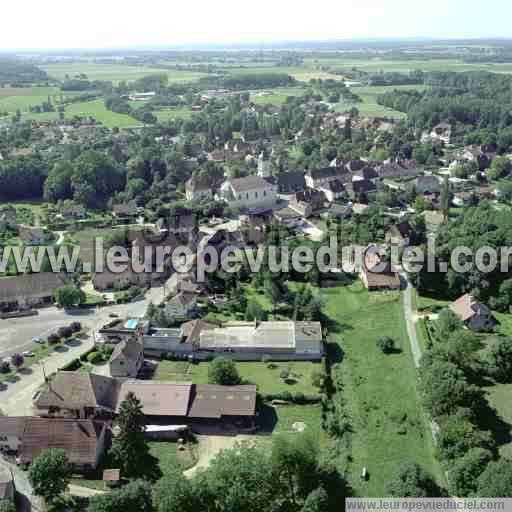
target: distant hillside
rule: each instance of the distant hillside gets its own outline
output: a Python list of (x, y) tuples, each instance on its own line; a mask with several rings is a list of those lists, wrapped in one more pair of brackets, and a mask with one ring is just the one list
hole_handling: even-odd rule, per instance
[(48, 80), (48, 76), (45, 71), (32, 64), (12, 59), (0, 59), (0, 86), (8, 85), (13, 86), (26, 85), (43, 82)]

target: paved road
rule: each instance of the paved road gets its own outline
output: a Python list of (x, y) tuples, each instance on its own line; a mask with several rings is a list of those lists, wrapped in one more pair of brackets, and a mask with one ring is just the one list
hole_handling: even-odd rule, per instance
[[(111, 313), (115, 313), (122, 317), (142, 317), (145, 312), (150, 301), (157, 303), (163, 299), (163, 288), (150, 288), (144, 300), (128, 304), (119, 305), (93, 310), (84, 316), (70, 315), (56, 308), (51, 308), (44, 310), (49, 316), (57, 318), (61, 325), (65, 325), (77, 319), (94, 331), (107, 322)], [(44, 381), (43, 371), (40, 365), (34, 365), (27, 373), (19, 375), (19, 381), (12, 383), (7, 383), (7, 388), (0, 391), (0, 410), (7, 415), (32, 415), (32, 399)], [(93, 335), (79, 342), (66, 345), (65, 350), (53, 352), (44, 362), (44, 369), (47, 375), (55, 372), (91, 348), (94, 344)], [(22, 319), (16, 319), (16, 325), (12, 326), (13, 320), (4, 320), (0, 322), (9, 322), (13, 331), (13, 340), (18, 336), (24, 340), (29, 339), (27, 332), (28, 327), (19, 323), (19, 320), (31, 323), (37, 327), (39, 323), (39, 316)], [(6, 352), (13, 351), (12, 345)], [(40, 335), (44, 330), (39, 327)]]
[(420, 367), (420, 362), (422, 354), (417, 335), (412, 307), (412, 296), (414, 288), (404, 273), (401, 276), (407, 284), (406, 288), (403, 293), (403, 300), (404, 312), (406, 323), (406, 327), (409, 339), (414, 362), (416, 368)]
[(97, 328), (105, 323), (112, 312), (122, 317), (132, 316), (137, 317), (143, 316), (150, 301), (157, 303), (162, 301), (164, 294), (163, 287), (156, 287), (149, 290), (144, 300), (128, 304), (123, 304), (93, 309), (87, 309), (69, 312), (54, 306), (38, 310), (38, 316), (8, 319), (0, 319), (0, 358), (9, 356), (14, 353), (32, 349), (36, 346), (31, 340), (35, 336), (45, 337), (54, 332), (60, 327), (67, 325), (74, 321), (79, 321), (87, 328)]

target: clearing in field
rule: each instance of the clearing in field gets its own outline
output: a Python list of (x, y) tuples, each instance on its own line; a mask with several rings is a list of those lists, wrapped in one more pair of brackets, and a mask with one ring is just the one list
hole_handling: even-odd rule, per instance
[[(345, 388), (344, 392), (353, 431), (351, 438), (351, 453), (353, 461), (348, 469), (348, 478), (358, 494), (365, 496), (385, 496), (387, 482), (391, 473), (398, 464), (406, 460), (413, 460), (422, 466), (439, 481), (443, 481), (442, 472), (434, 456), (434, 446), (431, 431), (420, 402), (417, 386), (417, 374), (414, 367), (405, 327), (405, 322), (399, 293), (368, 293), (359, 281), (349, 286), (324, 289), (321, 294), (326, 302), (325, 310), (331, 322), (329, 340), (339, 345), (343, 352), (341, 365)], [(390, 336), (402, 352), (385, 356), (375, 343), (381, 336)], [(366, 483), (360, 479), (360, 472), (365, 465), (368, 469), (370, 477)]]
[(336, 105), (336, 111), (345, 111), (353, 107), (357, 108), (363, 117), (385, 117), (397, 119), (401, 119), (406, 117), (405, 113), (385, 107), (385, 106), (378, 104), (377, 99), (379, 95), (396, 90), (422, 90), (426, 88), (425, 86), (415, 85), (406, 85), (402, 86), (355, 86), (350, 89), (362, 99), (362, 103), (341, 102)]

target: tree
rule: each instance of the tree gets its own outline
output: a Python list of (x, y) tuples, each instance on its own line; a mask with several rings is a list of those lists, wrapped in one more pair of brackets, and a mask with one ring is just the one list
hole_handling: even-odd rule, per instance
[(479, 477), (485, 469), (487, 464), (492, 460), (492, 452), (481, 448), (473, 448), (463, 455), (464, 456), (456, 460), (450, 471), (450, 479), (453, 494), (457, 496), (464, 497), (469, 496), (476, 491)]
[(144, 473), (143, 461), (147, 458), (149, 450), (144, 433), (145, 431), (145, 421), (141, 403), (133, 392), (129, 392), (121, 403), (117, 421), (120, 431), (117, 437), (113, 440), (111, 452), (113, 457), (119, 465), (124, 475), (129, 476), (138, 476)]
[(327, 493), (323, 487), (319, 487), (310, 493), (307, 497), (301, 510), (301, 512), (326, 512), (328, 505), (328, 497)]
[(432, 497), (439, 496), (439, 490), (437, 486), (430, 476), (426, 473), (424, 469), (414, 462), (409, 461), (402, 463), (396, 467), (387, 485), (387, 490), (392, 496), (404, 498), (411, 497)]
[(271, 461), (267, 451), (263, 448), (242, 443), (236, 445), (233, 449), (223, 450), (212, 460), (208, 469), (196, 476), (194, 480), (197, 494), (202, 504), (197, 510), (211, 510), (239, 512), (253, 512), (256, 505), (261, 510), (273, 510), (272, 505), (278, 492), (277, 484), (273, 476)]
[(274, 478), (292, 505), (297, 505), (298, 500), (303, 500), (318, 486), (319, 480), (317, 458), (318, 450), (318, 446), (313, 437), (307, 434), (303, 434), (300, 436), (294, 437), (292, 441), (289, 437), (279, 436), (274, 439), (272, 446), (272, 463)]
[(445, 176), (443, 182), (441, 193), (440, 201), (442, 213), (445, 220), (448, 219), (451, 199), (450, 198), (450, 184), (449, 186), (448, 176)]
[(463, 327), (462, 321), (460, 319), (451, 309), (445, 308), (440, 312), (437, 320), (435, 324), (436, 330), (440, 339), (444, 338), (450, 333)]
[(82, 290), (75, 286), (71, 284), (67, 284), (55, 290), (55, 299), (58, 304), (63, 307), (67, 308), (79, 305), (85, 300), (85, 294)]
[(36, 495), (43, 497), (47, 502), (52, 502), (67, 489), (72, 473), (71, 467), (68, 462), (65, 451), (60, 449), (48, 449), (42, 451), (38, 457), (32, 463), (29, 470), (28, 477)]
[(153, 512), (151, 487), (148, 483), (140, 480), (130, 482), (120, 489), (113, 490), (104, 494), (91, 497), (87, 512)]
[(389, 337), (385, 336), (384, 337), (380, 337), (377, 341), (377, 347), (385, 354), (391, 354), (395, 349), (395, 345), (394, 340)]
[(420, 385), (423, 395), (425, 405), (429, 412), (435, 417), (451, 414), (457, 407), (465, 405), (469, 396), (468, 389), (468, 385), (463, 372), (455, 364), (441, 360), (436, 360), (430, 361), (425, 357), (421, 360), (420, 375)]
[(499, 338), (491, 350), (490, 357), (489, 355), (490, 361), (491, 371), (500, 382), (508, 382), (512, 381), (512, 338), (508, 337), (504, 338)]
[(154, 492), (156, 508), (158, 512), (195, 512), (200, 509), (200, 504), (193, 485), (190, 479), (186, 478), (178, 468), (174, 468), (170, 474), (168, 474), (156, 484)]
[(227, 386), (240, 384), (241, 380), (235, 364), (232, 360), (222, 357), (218, 357), (210, 362), (208, 369), (208, 380), (210, 384), (224, 385)]
[(15, 504), (7, 500), (3, 500), (1, 501), (0, 502), (0, 512), (16, 512), (16, 509)]
[(502, 460), (490, 462), (480, 476), (478, 480), (477, 495), (480, 497), (508, 497), (512, 496), (512, 461), (501, 459)]
[(440, 432), (438, 436), (438, 449), (441, 458), (445, 460), (453, 460), (461, 457), (470, 450), (476, 448), (483, 448), (489, 450), (495, 449), (494, 441), (490, 432), (479, 428), (470, 421), (470, 412), (460, 408), (457, 414), (444, 417), (439, 421), (440, 427)]
[(23, 355), (19, 353), (16, 353), (11, 356), (11, 362), (14, 367), (18, 370), (22, 367), (24, 363), (24, 359)]
[(267, 316), (265, 311), (257, 301), (253, 300), (249, 300), (245, 312), (245, 321), (252, 321), (256, 320), (258, 321), (262, 321), (266, 320)]

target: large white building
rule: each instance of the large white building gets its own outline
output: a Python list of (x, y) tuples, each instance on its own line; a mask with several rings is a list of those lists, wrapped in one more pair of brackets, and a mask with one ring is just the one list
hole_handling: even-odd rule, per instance
[(320, 360), (323, 354), (322, 326), (319, 322), (269, 321), (260, 323), (254, 322), (228, 322), (224, 326), (201, 332), (199, 342), (199, 351), (226, 355), (238, 359), (259, 359), (265, 355), (271, 358), (289, 360), (299, 359), (308, 360)]
[(265, 179), (259, 176), (248, 176), (248, 177), (232, 179), (226, 181), (222, 184), (219, 195), (221, 199), (229, 203), (230, 206), (235, 208), (258, 209), (272, 208), (275, 204), (277, 199), (277, 185), (270, 180)]

